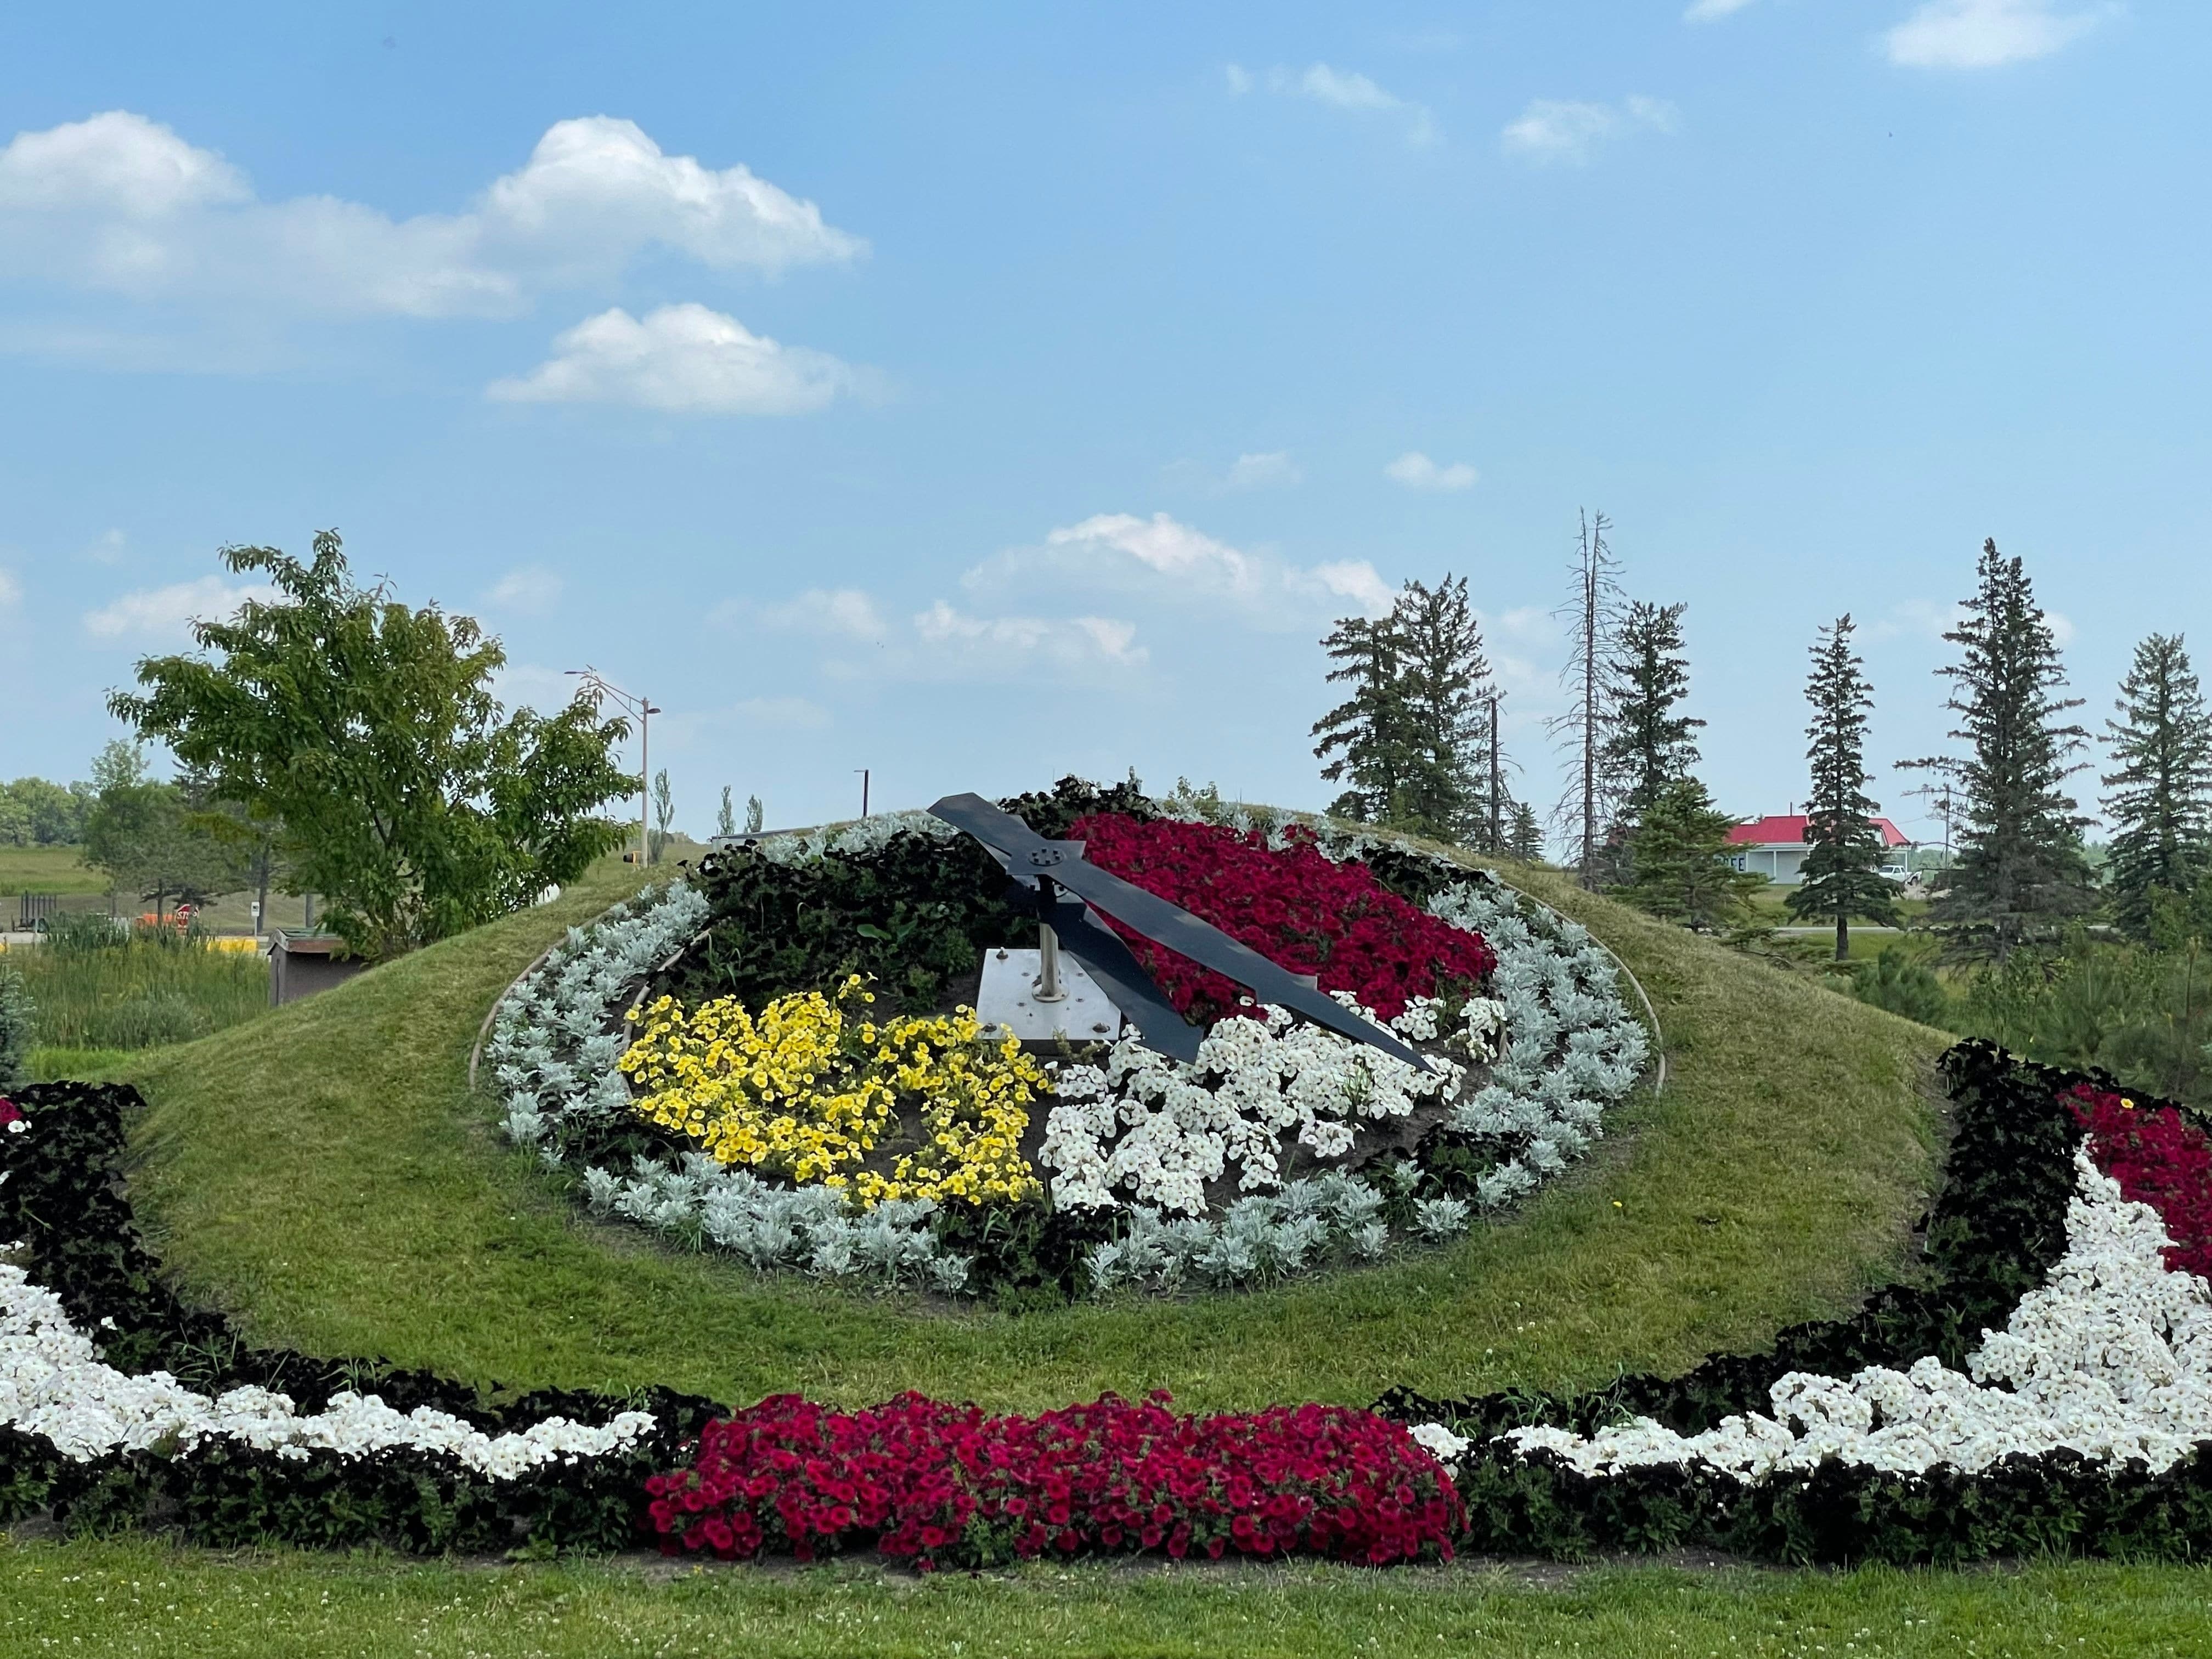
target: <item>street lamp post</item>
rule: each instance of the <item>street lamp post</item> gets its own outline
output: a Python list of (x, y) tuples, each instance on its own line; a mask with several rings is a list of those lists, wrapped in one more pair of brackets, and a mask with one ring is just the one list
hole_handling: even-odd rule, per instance
[(580, 680), (579, 696), (588, 697), (596, 711), (606, 700), (614, 700), (624, 713), (637, 718), (641, 738), (640, 806), (641, 842), (639, 861), (641, 866), (650, 863), (652, 852), (647, 816), (650, 809), (649, 777), (649, 717), (663, 711), (641, 696), (626, 692), (608, 681), (588, 664), (584, 670), (565, 672)]

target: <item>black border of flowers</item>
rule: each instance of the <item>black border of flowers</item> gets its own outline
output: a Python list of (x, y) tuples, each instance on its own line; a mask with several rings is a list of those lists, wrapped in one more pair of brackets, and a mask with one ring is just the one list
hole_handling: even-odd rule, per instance
[[(2010, 1456), (1977, 1474), (1945, 1468), (1905, 1476), (1838, 1461), (1747, 1486), (1704, 1465), (1653, 1467), (1589, 1478), (1545, 1450), (1524, 1455), (1493, 1437), (1524, 1423), (1589, 1430), (1637, 1414), (1694, 1433), (1735, 1413), (1764, 1408), (1771, 1383), (1791, 1370), (1842, 1376), (1874, 1364), (1904, 1367), (1929, 1354), (1957, 1367), (2063, 1255), (2080, 1131), (2058, 1097), (2084, 1075), (2017, 1061), (1985, 1041), (1957, 1044), (1938, 1063), (1955, 1109), (1946, 1184), (1927, 1219), (1917, 1281), (1881, 1290), (1854, 1316), (1791, 1327), (1766, 1354), (1711, 1357), (1680, 1377), (1632, 1376), (1579, 1396), (1511, 1393), (1441, 1401), (1394, 1389), (1375, 1409), (1408, 1423), (1444, 1421), (1477, 1440), (1456, 1475), (1468, 1516), (1465, 1551), (1566, 1557), (1700, 1545), (1782, 1561), (1938, 1563), (2039, 1553), (2185, 1559), (2212, 1555), (2212, 1449), (2201, 1449), (2163, 1473), (2063, 1453)], [(58, 1083), (19, 1091), (31, 1130), (0, 1138), (0, 1241), (19, 1243), (28, 1277), (53, 1292), (118, 1370), (167, 1370), (204, 1393), (259, 1383), (315, 1411), (342, 1389), (376, 1393), (399, 1411), (428, 1405), (496, 1434), (556, 1414), (594, 1423), (625, 1409), (649, 1412), (656, 1427), (622, 1453), (547, 1464), (510, 1481), (473, 1474), (450, 1455), (393, 1449), (356, 1458), (321, 1450), (298, 1460), (219, 1442), (70, 1462), (46, 1438), (0, 1426), (0, 1524), (46, 1510), (72, 1533), (161, 1525), (202, 1545), (387, 1546), (413, 1552), (550, 1553), (621, 1549), (640, 1540), (648, 1474), (673, 1467), (717, 1405), (659, 1388), (627, 1397), (562, 1389), (512, 1394), (376, 1361), (337, 1362), (246, 1344), (222, 1315), (187, 1307), (166, 1286), (137, 1232), (124, 1179), (125, 1116), (142, 1103), (130, 1087)]]
[(1926, 1221), (1920, 1281), (1880, 1290), (1856, 1316), (1788, 1328), (1767, 1354), (1711, 1356), (1682, 1376), (1633, 1376), (1579, 1396), (1506, 1393), (1445, 1401), (1393, 1389), (1374, 1408), (1407, 1423), (1443, 1421), (1475, 1440), (1457, 1480), (1469, 1515), (1467, 1551), (1575, 1558), (1613, 1551), (1657, 1551), (1696, 1545), (1785, 1562), (1957, 1563), (1990, 1557), (2050, 1553), (2185, 1560), (2212, 1554), (2212, 1448), (2203, 1448), (2158, 1474), (2140, 1461), (2092, 1460), (2070, 1452), (2010, 1455), (1975, 1474), (1946, 1467), (1909, 1476), (1828, 1458), (1817, 1468), (1747, 1485), (1705, 1465), (1650, 1466), (1601, 1476), (1585, 1476), (1549, 1450), (1525, 1454), (1494, 1437), (1516, 1425), (1546, 1424), (1583, 1432), (1642, 1415), (1686, 1435), (1711, 1429), (1729, 1415), (1770, 1409), (1770, 1387), (1791, 1370), (1844, 1377), (1870, 1365), (1904, 1369), (1928, 1355), (1956, 1370), (2063, 1255), (2081, 1129), (2058, 1097), (2081, 1080), (2115, 1088), (2114, 1079), (2020, 1061), (1984, 1039), (1951, 1048), (1937, 1063), (1955, 1110), (1945, 1185)]
[(341, 1390), (374, 1394), (402, 1413), (428, 1406), (493, 1435), (521, 1429), (552, 1415), (594, 1425), (625, 1410), (650, 1413), (656, 1427), (619, 1452), (547, 1462), (511, 1480), (478, 1474), (451, 1454), (392, 1448), (358, 1457), (317, 1449), (302, 1459), (211, 1439), (186, 1452), (157, 1449), (74, 1462), (46, 1437), (0, 1426), (0, 1524), (48, 1510), (65, 1531), (105, 1533), (144, 1524), (171, 1526), (194, 1542), (222, 1547), (284, 1543), (319, 1548), (376, 1543), (417, 1553), (606, 1551), (635, 1544), (644, 1522), (647, 1477), (673, 1464), (681, 1446), (723, 1409), (709, 1400), (657, 1388), (620, 1397), (586, 1391), (486, 1389), (379, 1360), (328, 1361), (285, 1348), (252, 1348), (222, 1314), (186, 1307), (159, 1278), (157, 1263), (139, 1237), (124, 1179), (125, 1115), (143, 1106), (135, 1088), (65, 1083), (30, 1086), (13, 1097), (31, 1121), (27, 1133), (0, 1135), (0, 1243), (22, 1245), (15, 1259), (33, 1281), (57, 1295), (75, 1325), (93, 1334), (106, 1363), (132, 1375), (164, 1370), (203, 1394), (254, 1384), (288, 1394), (303, 1412), (320, 1411)]

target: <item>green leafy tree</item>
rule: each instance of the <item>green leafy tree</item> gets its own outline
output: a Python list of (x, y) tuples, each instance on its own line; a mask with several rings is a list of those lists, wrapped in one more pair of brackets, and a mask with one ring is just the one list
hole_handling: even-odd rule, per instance
[(85, 861), (108, 875), (116, 887), (154, 903), (157, 919), (165, 917), (171, 901), (198, 904), (240, 887), (245, 878), (234, 850), (198, 820), (187, 791), (175, 783), (140, 781), (110, 784), (101, 791), (87, 823)]
[(730, 786), (725, 785), (721, 788), (720, 804), (717, 817), (717, 835), (722, 836), (734, 836), (737, 833), (735, 815), (732, 802), (732, 793)]
[(1835, 927), (1835, 960), (1845, 961), (1849, 955), (1849, 922), (1855, 918), (1881, 926), (1897, 926), (1896, 887), (1879, 869), (1884, 846), (1870, 818), (1878, 805), (1865, 792), (1864, 747), (1868, 714), (1874, 705), (1861, 659), (1852, 649), (1853, 621), (1847, 612), (1820, 632), (1807, 690), (1814, 714), (1807, 729), (1811, 778), (1805, 836), (1810, 848), (1803, 866), (1803, 880), (1784, 899), (1792, 918), (1830, 920)]
[(2116, 770), (2103, 776), (2105, 812), (2114, 826), (2106, 878), (2116, 920), (2123, 931), (2139, 939), (2149, 938), (2161, 896), (2189, 896), (2202, 881), (2212, 843), (2212, 720), (2181, 636), (2152, 634), (2137, 646), (2117, 705), (2119, 720), (2107, 720), (2106, 733)]
[(1750, 895), (1765, 884), (1765, 877), (1735, 870), (1729, 859), (1727, 835), (1736, 821), (1716, 809), (1705, 786), (1692, 775), (1673, 780), (1649, 805), (1632, 844), (1632, 879), (1621, 891), (1632, 902), (1663, 919), (1678, 921), (1695, 931), (1717, 931), (1741, 919), (1750, 910)]
[(1381, 618), (1341, 618), (1321, 643), (1336, 665), (1325, 678), (1347, 689), (1346, 699), (1314, 725), (1310, 734), (1321, 739), (1313, 753), (1325, 762), (1321, 776), (1347, 786), (1328, 809), (1333, 816), (1362, 822), (1390, 823), (1415, 769), (1419, 745), (1407, 696), (1403, 641), (1395, 613)]
[(87, 786), (65, 787), (36, 776), (26, 776), (0, 787), (0, 844), (23, 846), (74, 845), (82, 840), (84, 819), (94, 796)]
[(1681, 712), (1690, 681), (1682, 623), (1685, 605), (1659, 605), (1640, 601), (1629, 605), (1613, 638), (1606, 678), (1605, 732), (1600, 764), (1615, 800), (1618, 820), (1631, 835), (1651, 805), (1692, 770), (1700, 758), (1694, 735), (1706, 723)]
[(757, 795), (750, 795), (748, 799), (744, 834), (755, 835), (762, 831), (764, 823), (764, 808), (761, 799)]
[(1936, 671), (1953, 684), (1947, 707), (1960, 717), (1949, 736), (1969, 745), (1965, 757), (1939, 757), (1900, 763), (1934, 770), (1956, 785), (1961, 824), (1955, 861), (1940, 875), (1927, 919), (1954, 956), (2005, 961), (2020, 945), (2055, 939), (2094, 906), (2095, 897), (2080, 836), (2083, 823), (2064, 781), (2082, 768), (2072, 759), (2087, 738), (2081, 727), (2060, 722), (2081, 701), (2057, 696), (2066, 682), (2055, 640), (2021, 559), (2002, 556), (1993, 540), (1985, 541), (1965, 619), (1943, 637), (1960, 647), (1960, 659)]
[(550, 717), (501, 708), (489, 685), (505, 653), (471, 618), (400, 604), (383, 584), (366, 591), (354, 583), (336, 532), (324, 532), (306, 563), (273, 548), (228, 547), (220, 556), (230, 571), (262, 574), (278, 596), (246, 603), (230, 621), (194, 624), (202, 655), (145, 659), (137, 670), (143, 693), (112, 693), (110, 708), (206, 778), (215, 795), (282, 828), (289, 889), (322, 895), (324, 921), (358, 957), (385, 958), (529, 902), (549, 884), (567, 884), (623, 837), (599, 810), (635, 787), (609, 755), (627, 728), (580, 703)]
[(665, 768), (655, 773), (652, 794), (652, 805), (657, 827), (652, 838), (649, 862), (659, 862), (670, 837), (670, 828), (673, 815), (672, 793)]

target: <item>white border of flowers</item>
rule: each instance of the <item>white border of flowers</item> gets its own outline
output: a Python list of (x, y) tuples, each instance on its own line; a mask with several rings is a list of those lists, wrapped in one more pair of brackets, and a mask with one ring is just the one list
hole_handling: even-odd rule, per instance
[[(1392, 1246), (1384, 1188), (1343, 1171), (1279, 1186), (1267, 1144), (1287, 1127), (1322, 1152), (1348, 1141), (1352, 1124), (1402, 1114), (1423, 1084), (1411, 1070), (1274, 1012), (1210, 1036), (1195, 1069), (1124, 1040), (1104, 1068), (1068, 1066), (1043, 1152), (1058, 1204), (1127, 1204), (1124, 1236), (1090, 1257), (1095, 1288), (1251, 1285), (1311, 1270), (1328, 1259), (1376, 1260)], [(1440, 920), (1482, 933), (1498, 957), (1492, 1005), (1474, 1005), (1478, 1041), (1503, 1022), (1491, 1083), (1452, 1109), (1451, 1127), (1502, 1143), (1507, 1156), (1480, 1180), (1473, 1202), (1443, 1196), (1414, 1202), (1410, 1232), (1427, 1243), (1446, 1240), (1556, 1175), (1601, 1134), (1603, 1114), (1632, 1090), (1650, 1054), (1647, 1035), (1620, 998), (1618, 963), (1585, 930), (1486, 875), (1470, 874), (1431, 902)], [(641, 980), (694, 936), (708, 915), (704, 896), (682, 880), (640, 895), (568, 935), (495, 1008), (487, 1047), (509, 1138), (559, 1169), (563, 1123), (629, 1111), (630, 1091), (616, 1067), (624, 1039), (606, 1028)], [(857, 1216), (829, 1188), (785, 1189), (690, 1152), (665, 1161), (641, 1157), (628, 1172), (589, 1166), (576, 1171), (590, 1209), (654, 1229), (683, 1243), (732, 1252), (759, 1270), (955, 1291), (965, 1287), (970, 1261), (939, 1245), (928, 1202), (887, 1204)], [(753, 850), (781, 864), (874, 850), (901, 832), (954, 833), (928, 813), (909, 812), (760, 840)], [(1240, 1163), (1241, 1195), (1218, 1214), (1194, 1214), (1194, 1194), (1233, 1155)], [(1289, 820), (1231, 809), (1215, 818), (1284, 845)], [(1388, 842), (1322, 825), (1321, 850), (1340, 860)], [(1430, 1017), (1415, 1005), (1399, 1024)]]
[[(2212, 1438), (2212, 1287), (2195, 1273), (2167, 1267), (2162, 1252), (2172, 1243), (2154, 1207), (2123, 1199), (2118, 1182), (2097, 1170), (2084, 1144), (2075, 1158), (2077, 1194), (2068, 1207), (2068, 1248), (2041, 1287), (2022, 1297), (2002, 1332), (1989, 1332), (1962, 1373), (1926, 1357), (1903, 1370), (1871, 1366), (1846, 1379), (1793, 1371), (1771, 1387), (1771, 1414), (1733, 1415), (1705, 1433), (1684, 1437), (1645, 1417), (1584, 1437), (1555, 1427), (1520, 1427), (1498, 1437), (1522, 1453), (1549, 1452), (1584, 1475), (1601, 1479), (1644, 1467), (1703, 1465), (1747, 1485), (1818, 1467), (1825, 1459), (1913, 1475), (1942, 1466), (1978, 1472), (2008, 1455), (2069, 1450), (2098, 1461), (2142, 1460), (2154, 1474), (2166, 1470)], [(1445, 1425), (1425, 1425), (1414, 1433), (1449, 1465), (1473, 1448)]]

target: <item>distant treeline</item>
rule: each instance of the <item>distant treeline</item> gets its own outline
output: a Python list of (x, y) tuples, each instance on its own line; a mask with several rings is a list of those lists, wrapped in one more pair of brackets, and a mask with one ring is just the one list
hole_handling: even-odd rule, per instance
[(37, 776), (26, 776), (0, 785), (0, 846), (19, 847), (80, 844), (83, 838), (87, 818), (98, 797), (94, 786), (81, 781), (64, 786)]

